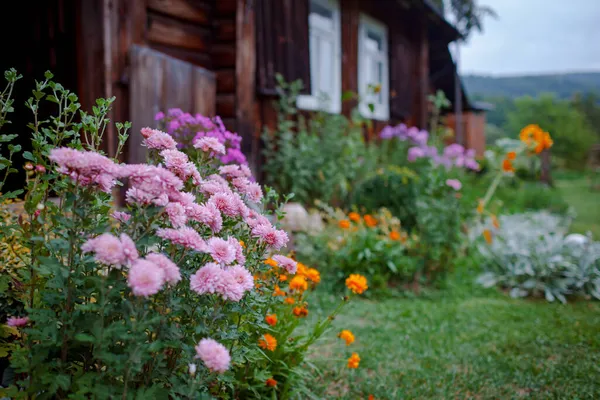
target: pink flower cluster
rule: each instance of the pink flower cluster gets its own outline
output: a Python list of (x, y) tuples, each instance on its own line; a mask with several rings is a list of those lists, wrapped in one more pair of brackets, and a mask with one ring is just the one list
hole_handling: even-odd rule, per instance
[(129, 265), (138, 259), (139, 255), (135, 245), (131, 238), (125, 234), (121, 234), (118, 238), (109, 233), (105, 233), (88, 240), (81, 246), (82, 253), (95, 252), (95, 260), (100, 263), (117, 268)]
[(189, 161), (188, 156), (184, 153), (176, 149), (168, 149), (160, 151), (160, 154), (163, 159), (164, 164), (167, 169), (184, 181), (191, 178), (195, 185), (199, 185), (203, 181), (194, 163)]
[[(196, 352), (196, 358), (200, 358), (204, 363), (208, 369), (214, 372), (222, 373), (228, 370), (231, 362), (231, 357), (226, 347), (214, 340), (209, 338), (206, 338), (201, 340), (195, 348)], [(195, 367), (194, 372), (195, 374)]]
[(285, 256), (281, 255), (275, 255), (271, 257), (273, 258), (272, 259), (277, 262), (278, 266), (284, 268), (290, 274), (295, 274), (297, 269), (297, 262), (294, 260)]
[(121, 176), (121, 168), (110, 159), (98, 153), (63, 147), (50, 150), (49, 159), (58, 165), (58, 172), (68, 175), (77, 185), (86, 186), (98, 186), (100, 190), (109, 194), (116, 183), (116, 179)]
[(148, 149), (163, 150), (170, 149), (172, 150), (177, 148), (177, 143), (171, 136), (166, 133), (159, 130), (153, 129), (146, 127), (147, 128), (142, 128), (141, 133), (144, 138), (143, 143)]
[(208, 263), (195, 272), (190, 278), (190, 289), (200, 295), (207, 294), (218, 294), (225, 300), (240, 301), (246, 292), (252, 290), (254, 283), (253, 277), (245, 267), (237, 265), (228, 268), (224, 268), (215, 263)]
[(129, 287), (132, 289), (132, 293), (137, 296), (149, 297), (159, 292), (165, 284), (176, 285), (181, 279), (180, 270), (169, 258), (162, 254), (158, 253), (150, 253), (143, 259), (139, 259), (135, 261), (129, 270), (127, 279)]
[(168, 170), (164, 168), (145, 164), (122, 165), (123, 176), (129, 178), (129, 188), (126, 193), (126, 201), (129, 203), (135, 203), (145, 205), (153, 204), (159, 206), (166, 206), (171, 201), (177, 201), (180, 197), (180, 191), (183, 187), (183, 182), (178, 177)]
[(26, 315), (25, 317), (9, 317), (7, 320), (6, 325), (12, 327), (22, 327), (26, 325), (29, 321), (29, 319)]

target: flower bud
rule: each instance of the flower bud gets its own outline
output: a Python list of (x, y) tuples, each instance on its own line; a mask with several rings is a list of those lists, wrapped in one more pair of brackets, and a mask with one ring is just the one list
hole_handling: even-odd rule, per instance
[(42, 165), (36, 165), (35, 168), (36, 171), (42, 173), (46, 172), (46, 168)]
[(38, 203), (36, 207), (38, 211), (39, 210), (43, 210), (45, 207), (43, 203)]
[(34, 217), (35, 218), (36, 218), (40, 215), (41, 211), (41, 209), (40, 211), (39, 209), (35, 211), (33, 215)]
[(33, 170), (34, 168), (34, 166), (30, 163), (26, 163), (24, 167), (24, 169), (29, 170)]
[(189, 363), (191, 364), (188, 364), (188, 371), (189, 373), (192, 377), (195, 376), (197, 368), (196, 364), (192, 363)]

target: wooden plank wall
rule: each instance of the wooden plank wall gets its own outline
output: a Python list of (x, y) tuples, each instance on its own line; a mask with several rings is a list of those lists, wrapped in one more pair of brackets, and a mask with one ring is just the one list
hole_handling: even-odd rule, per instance
[(149, 48), (133, 45), (130, 51), (131, 69), (130, 102), (130, 114), (133, 134), (130, 138), (130, 147), (136, 151), (130, 151), (129, 158), (129, 163), (138, 163), (145, 160), (145, 154), (141, 145), (141, 137), (138, 133), (142, 128), (152, 123), (156, 112), (170, 108), (180, 108), (191, 113), (199, 113), (203, 115), (214, 115), (216, 88), (215, 74), (205, 69)]
[(238, 7), (238, 0), (217, 0), (215, 5), (214, 14), (214, 27), (215, 31), (214, 40), (214, 44), (211, 49), (211, 55), (213, 62), (213, 66), (212, 70), (216, 73), (217, 81), (216, 114), (221, 117), (227, 128), (233, 131), (237, 131), (236, 118), (236, 43), (237, 38), (236, 33), (236, 15)]

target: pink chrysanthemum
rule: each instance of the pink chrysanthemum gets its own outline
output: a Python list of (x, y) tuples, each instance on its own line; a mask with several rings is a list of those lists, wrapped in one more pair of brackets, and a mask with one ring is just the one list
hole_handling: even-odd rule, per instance
[(194, 163), (190, 162), (188, 156), (184, 153), (175, 149), (162, 150), (160, 154), (163, 159), (164, 164), (166, 168), (184, 181), (192, 177), (193, 177), (195, 181), (201, 181), (201, 177)]
[(194, 229), (190, 227), (185, 226), (177, 229), (158, 229), (156, 233), (157, 236), (170, 241), (175, 244), (200, 252), (206, 252), (206, 243)]
[(243, 164), (241, 166), (240, 164), (240, 169), (244, 176), (250, 178), (252, 177), (252, 173), (250, 169), (247, 165)]
[(195, 203), (197, 197), (193, 194), (188, 192), (179, 192), (176, 198), (173, 199), (173, 201), (180, 203), (186, 208), (190, 206)]
[(63, 147), (50, 150), (49, 159), (58, 164), (58, 172), (68, 175), (74, 181), (79, 185), (84, 186), (98, 186), (100, 190), (110, 194), (112, 188), (116, 183), (116, 178), (120, 176), (120, 171), (121, 167), (108, 158), (96, 152), (84, 151)]
[(249, 182), (244, 188), (240, 190), (241, 193), (246, 195), (247, 199), (255, 203), (259, 203), (263, 197), (263, 193), (261, 187), (258, 183), (254, 182)]
[(7, 319), (6, 325), (10, 326), (11, 327), (22, 327), (26, 325), (29, 321), (29, 319), (26, 315), (25, 317), (11, 317)]
[(157, 293), (160, 291), (165, 281), (165, 274), (162, 268), (150, 261), (142, 259), (138, 259), (133, 264), (129, 270), (127, 279), (128, 285), (131, 288), (134, 295), (139, 296), (148, 297)]
[(221, 175), (225, 175), (232, 178), (239, 177), (243, 177), (244, 175), (239, 166), (240, 165), (234, 164), (230, 164), (232, 165), (226, 165), (222, 166), (219, 168), (219, 172)]
[(287, 235), (285, 231), (275, 229), (270, 223), (266, 224), (261, 224), (257, 225), (252, 228), (252, 235), (257, 238), (263, 243), (267, 244), (271, 249), (278, 250), (285, 246), (289, 240)]
[(275, 255), (271, 257), (273, 258), (272, 259), (277, 262), (279, 266), (283, 268), (290, 274), (295, 274), (297, 269), (297, 262), (292, 259), (282, 255)]
[(244, 221), (252, 228), (253, 228), (258, 225), (265, 224), (270, 224), (270, 221), (264, 216), (255, 211), (256, 210), (249, 209), (249, 213), (245, 218), (244, 216)]
[(223, 220), (220, 212), (215, 205), (211, 203), (208, 203), (204, 205), (193, 204), (186, 208), (186, 213), (188, 217), (192, 220), (205, 224), (210, 227), (213, 233), (218, 233), (222, 228)]
[(218, 293), (222, 285), (222, 277), (225, 271), (215, 263), (207, 263), (192, 275), (190, 277), (190, 289), (198, 294), (211, 294)]
[(195, 348), (196, 352), (196, 358), (200, 358), (209, 369), (214, 372), (222, 373), (228, 370), (231, 362), (231, 357), (226, 347), (212, 339), (206, 338), (201, 340)]
[(122, 223), (125, 223), (129, 221), (131, 217), (131, 215), (125, 212), (115, 211), (110, 215), (114, 218), (114, 219)]
[(187, 219), (186, 210), (182, 204), (174, 202), (172, 202), (166, 205), (165, 210), (171, 224), (175, 228), (180, 228), (186, 225)]
[(445, 181), (446, 185), (452, 188), (457, 191), (461, 189), (462, 187), (462, 185), (460, 181), (456, 179), (449, 179)]
[(134, 244), (128, 236), (124, 234), (120, 235), (122, 240), (108, 233), (105, 233), (87, 241), (81, 246), (81, 250), (85, 253), (91, 252), (95, 252), (95, 260), (100, 263), (116, 267), (120, 267), (138, 258), (138, 254)]
[(251, 291), (254, 287), (254, 279), (251, 273), (244, 267), (240, 265), (234, 265), (226, 271), (231, 274), (235, 280), (240, 286), (244, 291)]
[(123, 165), (122, 172), (123, 177), (128, 177), (130, 188), (126, 193), (126, 201), (130, 203), (136, 203), (144, 205), (153, 204), (160, 206), (165, 206), (170, 200), (175, 201), (180, 197), (180, 191), (183, 187), (183, 182), (178, 177), (168, 170), (164, 168), (145, 164)]
[(176, 141), (172, 137), (166, 133), (159, 130), (151, 129), (150, 131), (146, 130), (143, 130), (142, 134), (145, 138), (143, 141), (143, 145), (150, 149), (162, 150), (169, 149), (176, 149), (177, 145)]
[(164, 273), (164, 281), (172, 285), (176, 284), (181, 280), (181, 276), (180, 271), (176, 264), (167, 257), (160, 253), (150, 253), (144, 258), (153, 263), (162, 269)]
[(233, 237), (229, 237), (228, 239), (228, 243), (235, 249), (235, 254), (237, 255), (235, 256), (237, 264), (244, 264), (246, 259), (243, 252), (243, 248), (240, 243), (237, 239)]
[(225, 154), (226, 150), (225, 147), (217, 138), (205, 136), (198, 139), (194, 141), (194, 147), (201, 150), (205, 152), (209, 152), (211, 151), (220, 154)]
[(230, 217), (236, 217), (239, 213), (239, 205), (236, 201), (232, 193), (223, 193), (217, 193), (210, 197), (208, 202), (213, 205), (222, 213)]
[(227, 265), (232, 263), (236, 258), (236, 249), (227, 241), (217, 237), (212, 237), (207, 241), (208, 249), (208, 253), (212, 256), (213, 260), (218, 263)]
[(232, 178), (231, 184), (235, 187), (237, 191), (241, 193), (245, 193), (246, 188), (250, 183), (250, 181), (245, 177), (237, 177), (233, 179)]
[(242, 299), (245, 292), (242, 286), (238, 282), (234, 276), (228, 270), (223, 272), (218, 292), (224, 300), (228, 300), (238, 302)]

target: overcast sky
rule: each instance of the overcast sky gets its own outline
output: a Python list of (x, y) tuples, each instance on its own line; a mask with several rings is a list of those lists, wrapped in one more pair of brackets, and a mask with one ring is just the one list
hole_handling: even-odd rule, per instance
[(491, 6), (498, 15), (498, 19), (485, 18), (483, 34), (473, 32), (467, 44), (461, 46), (460, 67), (462, 74), (471, 73), (499, 75), (580, 71), (600, 71), (600, 0), (478, 0), (481, 4)]

